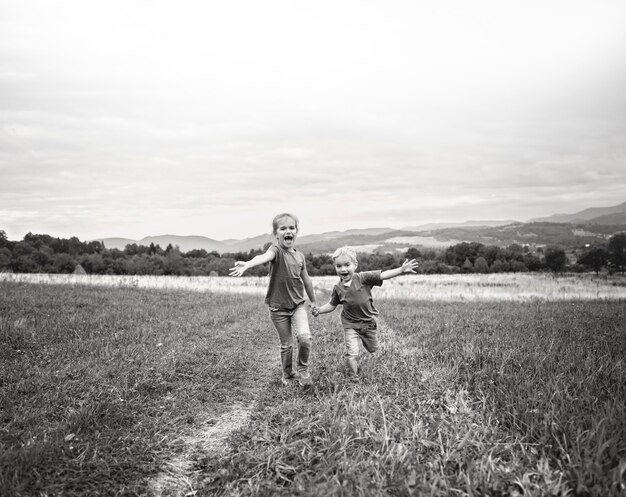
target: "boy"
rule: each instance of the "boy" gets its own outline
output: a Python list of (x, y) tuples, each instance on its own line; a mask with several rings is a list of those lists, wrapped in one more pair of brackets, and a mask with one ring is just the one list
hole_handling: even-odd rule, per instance
[(358, 264), (356, 254), (350, 247), (341, 247), (335, 251), (332, 257), (336, 272), (341, 280), (334, 286), (329, 302), (320, 307), (312, 306), (312, 313), (316, 318), (320, 314), (333, 312), (340, 303), (343, 307), (341, 316), (346, 346), (346, 360), (350, 377), (356, 379), (359, 371), (358, 360), (360, 341), (368, 352), (373, 353), (378, 349), (377, 330), (377, 322), (378, 310), (374, 307), (371, 291), (373, 286), (381, 286), (383, 281), (406, 273), (414, 273), (419, 264), (414, 260), (405, 260), (401, 267), (395, 269), (383, 271), (370, 271), (355, 273)]

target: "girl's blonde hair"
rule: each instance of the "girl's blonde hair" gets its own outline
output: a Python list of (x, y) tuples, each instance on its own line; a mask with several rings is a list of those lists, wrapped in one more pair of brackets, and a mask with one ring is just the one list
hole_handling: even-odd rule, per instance
[(272, 222), (273, 232), (274, 235), (276, 235), (279, 223), (280, 220), (284, 218), (288, 217), (294, 220), (296, 226), (296, 230), (299, 231), (299, 222), (298, 218), (294, 215), (289, 213), (282, 213), (275, 216)]
[(344, 255), (348, 257), (355, 265), (358, 263), (356, 253), (351, 247), (345, 246), (339, 248), (333, 253), (332, 258), (332, 259), (334, 263), (335, 259), (342, 255)]

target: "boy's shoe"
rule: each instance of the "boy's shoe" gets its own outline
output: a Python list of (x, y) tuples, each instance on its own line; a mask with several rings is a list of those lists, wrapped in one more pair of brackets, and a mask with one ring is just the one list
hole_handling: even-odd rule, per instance
[(299, 381), (299, 385), (303, 387), (308, 387), (312, 386), (313, 383), (309, 372), (304, 372), (300, 374), (298, 381)]
[(296, 374), (294, 373), (287, 375), (283, 373), (281, 381), (283, 385), (287, 386), (288, 385), (292, 385), (297, 378), (298, 378)]

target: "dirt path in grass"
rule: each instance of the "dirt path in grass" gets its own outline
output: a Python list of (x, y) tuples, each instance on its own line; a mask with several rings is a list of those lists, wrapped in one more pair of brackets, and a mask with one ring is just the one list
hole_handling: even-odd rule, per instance
[(168, 496), (182, 496), (195, 495), (194, 484), (196, 475), (192, 469), (194, 453), (199, 450), (206, 454), (217, 455), (228, 448), (227, 439), (232, 432), (244, 426), (255, 406), (255, 402), (246, 405), (239, 403), (233, 404), (230, 410), (215, 418), (209, 419), (202, 424), (192, 433), (183, 435), (179, 438), (184, 444), (183, 452), (166, 463), (166, 470), (160, 473), (149, 485), (151, 492), (155, 497)]
[[(165, 469), (149, 482), (150, 494), (156, 497), (177, 496), (192, 496), (197, 493), (194, 489), (199, 472), (193, 471), (193, 464), (198, 453), (213, 457), (217, 457), (229, 449), (228, 438), (233, 431), (245, 426), (256, 406), (256, 393), (261, 391), (273, 378), (274, 369), (278, 370), (277, 348), (273, 341), (269, 341), (264, 349), (256, 349), (256, 369), (250, 372), (249, 379), (241, 388), (250, 398), (249, 402), (236, 401), (226, 407), (222, 414), (214, 416), (207, 412), (206, 420), (191, 431), (181, 434), (178, 441), (182, 442), (183, 450), (178, 456), (171, 459), (165, 463)], [(234, 323), (232, 327), (241, 326), (241, 323)]]

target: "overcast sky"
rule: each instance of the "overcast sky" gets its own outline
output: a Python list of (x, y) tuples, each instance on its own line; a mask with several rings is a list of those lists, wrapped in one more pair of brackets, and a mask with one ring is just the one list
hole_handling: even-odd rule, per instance
[(87, 239), (118, 236), (136, 239), (159, 234), (202, 235), (217, 239), (250, 237), (270, 230), (271, 219), (277, 212), (292, 211), (300, 217), (302, 234), (367, 227), (399, 227), (434, 222), (527, 218), (617, 204), (626, 200), (626, 5), (623, 0), (556, 1), (454, 0), (420, 1), (170, 1), (0, 0), (0, 227), (15, 241), (29, 232)]

